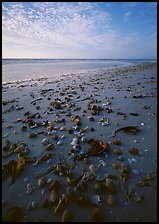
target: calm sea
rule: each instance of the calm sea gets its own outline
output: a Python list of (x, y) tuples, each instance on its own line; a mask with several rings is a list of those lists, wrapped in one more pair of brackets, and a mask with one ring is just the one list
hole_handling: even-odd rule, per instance
[(21, 80), (25, 80), (46, 77), (57, 78), (63, 75), (74, 73), (83, 72), (89, 71), (97, 69), (114, 67), (119, 66), (117, 67), (131, 65), (135, 63), (148, 62), (155, 62), (155, 60), (146, 60), (142, 59), (138, 60), (134, 60), (118, 59), (114, 60), (110, 59), (2, 59), (2, 82), (14, 81)]

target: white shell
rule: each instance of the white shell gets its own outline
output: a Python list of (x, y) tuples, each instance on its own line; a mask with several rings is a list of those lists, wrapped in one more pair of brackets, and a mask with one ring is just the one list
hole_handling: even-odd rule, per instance
[(47, 181), (48, 185), (49, 184), (52, 182), (53, 178), (49, 178)]
[(25, 184), (27, 182), (28, 182), (29, 179), (26, 177), (24, 179)]
[(91, 202), (94, 204), (99, 205), (101, 201), (101, 199), (99, 195), (93, 195), (91, 198)]
[(49, 141), (47, 138), (44, 138), (42, 141), (43, 146), (44, 145), (48, 145)]
[(60, 139), (57, 143), (57, 145), (62, 145), (63, 143), (62, 139), (61, 141)]
[(78, 143), (78, 139), (77, 138), (73, 138), (72, 143), (71, 141), (71, 145), (76, 145)]
[(33, 201), (32, 200), (31, 205), (33, 209), (37, 207), (37, 203)]

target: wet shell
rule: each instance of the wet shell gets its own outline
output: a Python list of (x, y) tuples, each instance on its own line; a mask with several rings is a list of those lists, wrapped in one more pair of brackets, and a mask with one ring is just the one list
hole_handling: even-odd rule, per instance
[(91, 140), (93, 141), (89, 141), (90, 148), (87, 150), (87, 154), (91, 155), (95, 155), (93, 156), (101, 154), (103, 152), (108, 150), (108, 144), (102, 140)]
[(86, 117), (90, 120), (88, 121), (94, 121), (94, 118), (95, 117), (91, 116)]
[(93, 195), (91, 198), (91, 202), (96, 205), (99, 205), (101, 203), (101, 199), (99, 195)]
[(36, 133), (32, 133), (27, 136), (30, 138), (34, 138), (38, 135)]
[(114, 207), (116, 204), (116, 202), (112, 195), (109, 195), (107, 199), (107, 203), (110, 207)]
[(14, 153), (19, 153), (23, 151), (23, 147), (22, 146), (18, 146), (15, 150), (14, 148)]
[(118, 148), (116, 149), (114, 149), (113, 152), (115, 155), (121, 155), (122, 153), (122, 151)]
[(67, 208), (63, 213), (61, 222), (68, 222), (72, 221), (73, 215)]
[(60, 185), (60, 182), (57, 180), (53, 180), (50, 184), (49, 186), (49, 190), (55, 190), (59, 189)]
[(54, 145), (53, 144), (49, 144), (46, 148), (45, 146), (45, 150), (48, 151), (53, 149), (54, 147)]
[(46, 138), (45, 137), (42, 141), (43, 146), (44, 145), (48, 145), (49, 144), (49, 140)]
[(89, 168), (91, 174), (95, 174), (95, 170), (94, 165), (90, 165)]
[(78, 138), (73, 138), (72, 143), (71, 141), (71, 145), (75, 145), (78, 144)]
[(136, 148), (132, 148), (128, 150), (130, 154), (137, 155), (139, 152), (140, 151)]
[(26, 131), (27, 130), (27, 126), (22, 126), (21, 129), (21, 131)]
[(116, 171), (119, 167), (119, 165), (115, 163), (112, 163), (112, 166)]
[(113, 141), (114, 145), (121, 145), (121, 141), (118, 139), (117, 139)]
[(46, 183), (46, 178), (44, 177), (40, 177), (38, 180), (38, 185), (41, 187), (45, 185)]
[(52, 203), (56, 203), (58, 201), (59, 195), (57, 190), (52, 190), (49, 197), (49, 201)]

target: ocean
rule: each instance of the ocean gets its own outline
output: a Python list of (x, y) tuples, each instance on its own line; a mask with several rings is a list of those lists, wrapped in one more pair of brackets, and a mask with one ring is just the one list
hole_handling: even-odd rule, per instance
[(34, 79), (39, 78), (46, 78), (48, 77), (53, 78), (57, 77), (56, 78), (69, 74), (90, 71), (98, 69), (109, 68), (125, 66), (131, 65), (136, 63), (137, 64), (143, 62), (155, 62), (154, 58), (149, 60), (141, 59), (136, 60), (132, 59), (2, 59), (2, 83), (18, 81)]

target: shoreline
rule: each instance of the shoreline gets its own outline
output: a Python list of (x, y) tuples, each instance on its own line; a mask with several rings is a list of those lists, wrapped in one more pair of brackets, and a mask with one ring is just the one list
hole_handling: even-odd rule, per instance
[[(97, 206), (104, 212), (104, 220), (112, 222), (125, 221), (157, 221), (157, 193), (155, 188), (139, 187), (134, 189), (136, 193), (131, 199), (130, 205), (124, 197), (122, 187), (115, 182), (117, 193), (113, 194), (108, 191), (102, 193), (94, 191), (94, 185), (98, 183), (98, 179), (105, 177), (106, 174), (119, 175), (123, 163), (128, 166), (129, 174), (129, 178), (126, 183), (130, 187), (141, 181), (150, 173), (157, 171), (157, 87), (157, 72), (156, 63), (144, 63), (144, 64), (122, 67), (118, 67), (114, 69), (101, 69), (84, 73), (70, 74), (63, 76), (58, 80), (45, 79), (45, 78), (35, 80), (19, 81), (12, 83), (2, 84), (2, 143), (3, 149), (7, 139), (13, 144), (18, 141), (25, 142), (28, 149), (28, 156), (31, 158), (37, 157), (46, 151), (42, 141), (46, 138), (54, 147), (49, 151), (52, 155), (50, 164), (45, 161), (36, 166), (29, 163), (11, 187), (8, 187), (9, 179), (2, 183), (3, 199), (5, 202), (2, 208), (4, 216), (11, 205), (16, 204), (22, 208), (25, 216), (21, 220), (30, 221), (41, 219), (45, 221), (61, 221), (61, 216), (56, 215), (48, 209), (41, 208), (41, 203), (44, 198), (49, 198), (50, 192), (48, 188), (48, 184), (44, 186), (44, 194), (41, 193), (42, 189), (38, 185), (38, 181), (33, 174), (41, 172), (47, 168), (58, 163), (61, 151), (68, 164), (74, 165), (72, 171), (75, 177), (80, 176), (83, 168), (87, 173), (91, 173), (90, 165), (94, 166), (97, 180), (90, 181), (88, 188), (85, 192), (77, 192), (78, 198), (85, 194), (91, 199), (92, 195), (100, 195), (101, 200), (101, 204), (97, 205), (89, 206), (84, 209), (76, 201), (70, 202), (64, 208), (70, 209), (74, 216), (74, 221), (92, 221), (91, 214), (93, 208)], [(100, 154), (99, 156), (93, 156), (87, 157), (90, 161), (89, 165), (82, 160), (73, 160), (72, 157), (82, 155), (86, 152), (90, 146), (87, 141), (93, 138), (94, 140), (101, 139), (109, 145), (109, 150)], [(64, 174), (60, 175), (49, 173), (46, 177), (60, 180), (60, 195), (66, 194), (67, 183)], [(121, 131), (116, 132), (116, 136), (112, 138), (112, 132), (117, 129), (129, 126), (139, 125), (140, 132), (136, 134), (128, 133)], [(25, 176), (36, 188), (30, 195), (26, 195), (26, 189)], [(2, 159), (2, 164), (5, 164), (12, 159), (17, 160), (18, 154), (14, 154)], [(74, 138), (78, 138), (79, 146), (74, 148), (74, 155), (70, 150), (74, 147), (71, 144)], [(34, 201), (37, 205), (31, 211), (27, 210), (28, 202)], [(108, 201), (108, 197), (111, 193), (115, 202), (115, 206), (111, 207)], [(139, 154), (131, 154), (128, 150), (136, 147), (139, 151)], [(49, 130), (48, 125), (43, 125), (46, 121), (51, 122), (53, 128)], [(78, 120), (71, 118), (78, 114), (81, 124), (77, 126)], [(28, 135), (40, 132), (35, 138), (29, 138)], [(31, 115), (32, 124), (27, 123), (27, 116)], [(156, 187), (156, 177), (149, 182)], [(119, 144), (114, 144), (115, 139), (121, 142)], [(93, 114), (91, 109), (93, 106), (96, 108)], [(26, 126), (26, 130), (22, 131), (22, 126)], [(116, 154), (117, 148), (122, 154)], [(23, 115), (28, 112), (29, 110), (29, 115)], [(101, 161), (104, 165), (100, 165)]]

